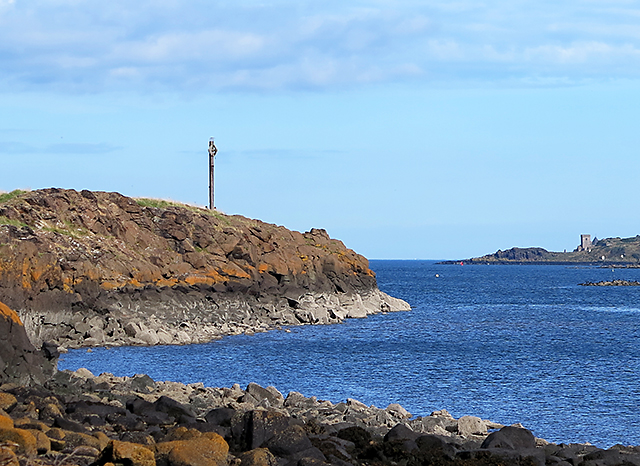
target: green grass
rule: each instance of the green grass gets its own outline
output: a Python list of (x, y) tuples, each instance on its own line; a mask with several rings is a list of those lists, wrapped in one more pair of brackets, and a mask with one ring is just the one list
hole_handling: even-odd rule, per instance
[(184, 207), (184, 205), (179, 203), (158, 199), (141, 198), (135, 199), (137, 204), (143, 207), (164, 208), (175, 206)]
[(42, 228), (43, 230), (55, 233), (64, 234), (62, 235), (70, 236), (77, 239), (88, 236), (90, 233), (87, 229), (83, 228), (79, 228), (75, 225), (68, 221), (64, 221), (62, 227), (59, 226), (51, 227), (46, 226)]
[(12, 225), (18, 227), (23, 227), (28, 226), (28, 225), (22, 222), (15, 220), (10, 219), (4, 216), (0, 216), (0, 225)]
[(0, 203), (3, 203), (9, 201), (14, 198), (20, 196), (24, 195), (22, 194), (27, 194), (28, 191), (23, 191), (20, 189), (15, 189), (9, 193), (1, 193), (0, 196)]
[(173, 201), (169, 201), (160, 199), (142, 198), (135, 199), (137, 204), (143, 207), (148, 207), (164, 209), (171, 207), (177, 207), (186, 209), (196, 213), (211, 216), (219, 220), (223, 223), (230, 226), (232, 223), (227, 215), (225, 215), (215, 210), (211, 210), (203, 207), (198, 207)]

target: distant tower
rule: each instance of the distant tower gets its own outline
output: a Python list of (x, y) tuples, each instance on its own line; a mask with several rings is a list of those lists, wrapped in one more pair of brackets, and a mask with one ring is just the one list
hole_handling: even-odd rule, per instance
[(209, 152), (209, 208), (214, 210), (214, 158), (218, 150), (214, 142), (213, 136), (209, 141), (208, 154)]
[(588, 251), (592, 246), (591, 235), (589, 234), (582, 234), (580, 238), (581, 238), (581, 243), (579, 247), (578, 246), (578, 251)]

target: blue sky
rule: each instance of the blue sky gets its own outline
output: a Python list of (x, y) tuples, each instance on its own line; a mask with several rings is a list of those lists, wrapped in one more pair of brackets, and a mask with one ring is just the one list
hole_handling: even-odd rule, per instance
[(216, 137), (216, 206), (225, 213), (240, 214), (303, 231), (319, 226), (369, 258), (461, 259), (515, 246), (540, 246), (552, 250), (574, 249), (582, 232), (600, 237), (640, 235), (640, 218), (635, 214), (640, 157), (640, 1), (350, 1), (170, 1), (0, 0), (0, 190), (52, 187), (117, 191), (130, 196), (158, 197), (202, 205), (207, 203), (207, 140)]

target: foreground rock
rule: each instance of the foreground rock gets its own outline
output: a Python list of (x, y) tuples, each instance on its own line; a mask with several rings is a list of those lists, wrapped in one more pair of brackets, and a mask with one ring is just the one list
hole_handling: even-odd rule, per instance
[(55, 371), (56, 363), (55, 359), (58, 355), (54, 347), (49, 346), (42, 350), (37, 350), (28, 339), (25, 329), (18, 315), (0, 301), (0, 384), (8, 382), (27, 385), (44, 383)]
[(526, 429), (516, 426), (503, 426), (471, 416), (455, 419), (443, 410), (415, 419), (399, 405), (393, 404), (384, 409), (349, 400), (337, 404), (292, 392), (285, 397), (274, 388), (251, 384), (247, 387), (211, 388), (198, 384), (185, 385), (171, 382), (155, 382), (147, 376), (121, 377), (105, 374), (96, 377), (84, 368), (75, 372), (61, 371), (44, 386), (29, 388), (12, 384), (0, 386), (0, 458), (4, 464), (30, 463), (56, 465), (196, 466), (355, 465), (573, 465), (640, 465), (640, 448), (616, 446), (606, 450), (589, 445), (555, 445), (536, 438)]
[(325, 230), (315, 229), (303, 234), (278, 226), (238, 216), (229, 216), (216, 211), (160, 201), (136, 200), (115, 193), (47, 189), (31, 192), (14, 192), (0, 207), (0, 300), (19, 313), (32, 342), (37, 346), (50, 339), (62, 346), (185, 344), (208, 341), (223, 335), (261, 331), (285, 325), (336, 323), (351, 317), (363, 317), (375, 313), (409, 309), (408, 304), (380, 292), (367, 260), (328, 235)]

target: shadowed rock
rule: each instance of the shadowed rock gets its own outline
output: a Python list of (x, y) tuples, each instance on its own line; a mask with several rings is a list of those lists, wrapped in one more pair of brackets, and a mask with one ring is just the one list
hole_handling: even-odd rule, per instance
[(24, 327), (17, 313), (12, 310), (0, 301), (0, 385), (4, 383), (15, 383), (29, 385), (35, 383), (43, 383), (48, 377), (52, 375), (56, 365), (56, 359), (48, 360), (44, 352), (36, 350), (28, 338)]

